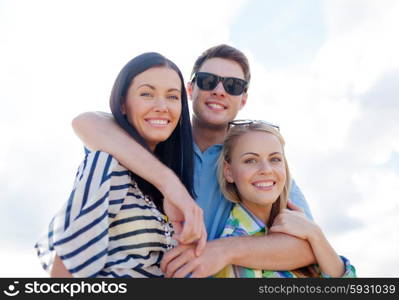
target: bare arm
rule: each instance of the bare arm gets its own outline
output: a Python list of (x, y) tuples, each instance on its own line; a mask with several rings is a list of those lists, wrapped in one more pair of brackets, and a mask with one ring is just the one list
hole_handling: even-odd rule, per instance
[(240, 265), (248, 268), (268, 270), (291, 270), (312, 264), (315, 260), (312, 250), (308, 242), (298, 238), (289, 235), (277, 233), (273, 233), (262, 237), (253, 237), (249, 236), (245, 237), (231, 237), (227, 247), (232, 248), (230, 260), (228, 264)]
[(332, 247), (319, 227), (315, 225), (315, 231), (308, 239), (311, 245), (313, 251), (315, 255), (317, 263), (318, 263), (321, 270), (326, 274), (333, 277), (341, 277), (345, 272), (345, 268), (343, 262)]
[(117, 159), (120, 163), (133, 172), (149, 182), (156, 186), (165, 197), (164, 206), (165, 211), (175, 228), (175, 233), (174, 238), (178, 240), (182, 243), (190, 243), (198, 240), (197, 247), (197, 255), (201, 252), (205, 246), (206, 240), (206, 231), (203, 219), (203, 213), (201, 208), (197, 205), (173, 171), (167, 167), (154, 156), (131, 137), (118, 125), (110, 114), (99, 112), (87, 112), (78, 116), (72, 121), (72, 125), (77, 135), (87, 146), (93, 150), (100, 150), (109, 153)]
[(59, 257), (60, 256), (56, 255), (54, 261), (52, 269), (50, 275), (50, 277), (57, 278), (71, 278), (73, 277), (71, 273), (67, 270), (62, 261)]
[(336, 253), (326, 238), (319, 226), (311, 220), (306, 217), (301, 208), (289, 202), (288, 206), (291, 210), (284, 209), (280, 215), (276, 217), (275, 223), (270, 230), (274, 232), (280, 232), (292, 235), (309, 242), (315, 257), (316, 261), (319, 265), (320, 269), (326, 274), (333, 277), (341, 277), (345, 272), (344, 262), (341, 259)]
[[(139, 175), (144, 179), (150, 182), (162, 192), (164, 192), (173, 184), (179, 184), (180, 182), (176, 175), (168, 168), (164, 165), (149, 152), (126, 133), (115, 121), (111, 114), (100, 112), (86, 112), (73, 119), (72, 126), (78, 137), (92, 150), (100, 150), (111, 154), (123, 165), (130, 170)], [(152, 171), (157, 169), (157, 172)]]
[(193, 277), (208, 277), (218, 272), (228, 265), (234, 264), (249, 268), (269, 270), (290, 270), (309, 265), (314, 262), (314, 258), (313, 253), (308, 242), (302, 240), (289, 235), (276, 233), (265, 236), (254, 237), (250, 236), (240, 237), (228, 237), (215, 240), (208, 242), (202, 255), (195, 258), (192, 249), (188, 246), (180, 246), (166, 253), (162, 261), (161, 266), (167, 277), (184, 277), (191, 273)]

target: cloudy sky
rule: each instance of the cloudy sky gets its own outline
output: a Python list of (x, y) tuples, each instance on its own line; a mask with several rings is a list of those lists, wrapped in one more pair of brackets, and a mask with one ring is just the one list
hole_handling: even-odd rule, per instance
[(399, 40), (399, 2), (395, 0), (323, 0), (173, 1), (53, 1), (0, 0), (0, 99), (3, 113), (0, 122), (1, 142), (0, 153), (0, 277), (46, 277), (35, 257), (33, 244), (54, 213), (68, 197), (76, 170), (82, 158), (82, 146), (71, 128), (71, 119), (80, 112), (94, 110), (108, 111), (108, 97), (114, 80), (121, 67), (134, 56), (146, 51), (158, 51), (178, 63), (187, 79), (194, 60), (205, 48), (222, 43), (228, 43), (244, 51), (250, 59), (253, 76), (248, 103), (238, 117), (263, 119), (279, 124), (287, 141), (287, 153), (293, 174), (310, 204), (315, 219), (322, 227), (337, 251), (350, 259), (361, 277), (399, 277), (399, 200)]

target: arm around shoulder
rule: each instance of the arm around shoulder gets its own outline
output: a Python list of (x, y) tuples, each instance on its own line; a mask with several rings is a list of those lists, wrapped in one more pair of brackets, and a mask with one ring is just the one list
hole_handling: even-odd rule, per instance
[(72, 125), (77, 134), (87, 146), (93, 150), (100, 150), (109, 153), (118, 160), (118, 162), (131, 171), (152, 184), (163, 194), (164, 198), (165, 211), (172, 222), (176, 221), (176, 224), (184, 222), (184, 227), (181, 232), (181, 242), (189, 243), (201, 236), (199, 245), (201, 250), (205, 246), (206, 238), (206, 233), (203, 221), (202, 211), (192, 198), (176, 174), (159, 160), (155, 156), (142, 146), (116, 123), (112, 115), (99, 112), (87, 112), (78, 116), (72, 121)]
[(110, 153), (107, 149), (110, 148), (108, 144), (111, 139), (112, 133), (118, 133), (123, 134), (124, 132), (116, 123), (112, 115), (108, 113), (102, 112), (84, 112), (75, 117), (72, 121), (72, 126), (76, 135), (81, 139), (84, 144), (88, 146), (92, 150), (101, 150)]
[(153, 154), (148, 151), (137, 142), (124, 130), (117, 124), (111, 114), (103, 112), (85, 112), (74, 118), (72, 122), (72, 127), (79, 138), (92, 150), (100, 150), (109, 153), (114, 157), (124, 166), (136, 174), (155, 185), (162, 193), (171, 186), (175, 186), (180, 182), (173, 172), (156, 158)]

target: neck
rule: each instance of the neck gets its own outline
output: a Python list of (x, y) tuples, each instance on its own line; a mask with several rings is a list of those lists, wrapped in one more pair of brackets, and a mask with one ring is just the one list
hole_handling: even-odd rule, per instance
[(192, 121), (193, 137), (195, 142), (201, 151), (203, 152), (210, 147), (216, 144), (222, 144), (224, 140), (227, 129), (227, 125), (211, 125), (204, 122), (193, 116)]
[(268, 205), (258, 205), (254, 203), (247, 201), (242, 201), (241, 204), (247, 208), (250, 211), (258, 218), (263, 222), (264, 222), (265, 226), (268, 224), (271, 212), (272, 204)]
[(150, 149), (153, 154), (155, 150), (155, 149), (158, 144), (159, 143), (150, 143), (146, 141), (146, 142)]

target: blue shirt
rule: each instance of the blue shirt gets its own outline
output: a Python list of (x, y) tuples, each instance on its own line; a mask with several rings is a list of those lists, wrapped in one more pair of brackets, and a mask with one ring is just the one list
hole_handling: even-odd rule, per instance
[[(217, 144), (212, 146), (202, 152), (194, 142), (195, 161), (194, 176), (194, 186), (197, 197), (196, 201), (203, 210), (204, 214), (204, 220), (208, 235), (208, 240), (212, 240), (220, 237), (233, 206), (233, 203), (226, 199), (223, 195), (220, 189), (217, 178), (217, 161), (222, 149), (222, 144)], [(311, 219), (313, 219), (308, 205), (301, 191), (293, 180), (291, 185), (291, 189), (289, 199), (295, 204), (303, 208), (307, 216)]]

